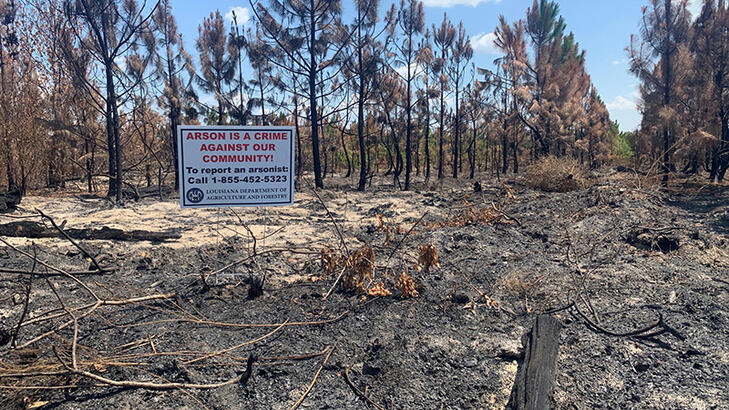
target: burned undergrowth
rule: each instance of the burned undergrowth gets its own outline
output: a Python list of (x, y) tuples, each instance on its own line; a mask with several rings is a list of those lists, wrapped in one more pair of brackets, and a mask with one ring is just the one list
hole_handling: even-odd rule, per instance
[[(506, 404), (520, 358), (521, 337), (531, 326), (536, 314), (548, 313), (563, 322), (553, 403), (556, 408), (579, 407), (703, 408), (722, 407), (729, 402), (725, 387), (729, 369), (729, 276), (729, 239), (721, 228), (727, 209), (717, 206), (710, 214), (693, 207), (709, 201), (729, 203), (725, 190), (686, 197), (639, 187), (613, 174), (587, 188), (565, 193), (544, 193), (513, 184), (482, 183), (482, 191), (433, 187), (412, 193), (373, 192), (369, 199), (335, 189), (298, 197), (295, 209), (239, 212), (213, 228), (224, 235), (184, 247), (85, 240), (78, 243), (105, 271), (99, 272), (80, 248), (61, 238), (26, 240), (6, 237), (0, 255), (3, 345), (0, 349), (0, 406), (10, 408), (66, 408), (133, 407), (142, 401), (166, 408), (289, 408), (298, 403), (309, 408), (501, 408)], [(290, 225), (300, 218), (314, 227), (307, 239), (298, 238)], [(63, 215), (68, 227), (77, 227), (71, 215)], [(158, 206), (151, 198), (134, 206)], [(678, 245), (665, 247), (663, 237), (674, 239)]]

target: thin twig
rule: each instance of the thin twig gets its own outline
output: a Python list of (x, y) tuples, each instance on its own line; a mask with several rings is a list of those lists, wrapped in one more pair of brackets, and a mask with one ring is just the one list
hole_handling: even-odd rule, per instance
[(347, 263), (345, 263), (335, 280), (329, 289), (323, 297), (323, 299), (325, 302), (330, 295), (331, 295), (341, 279), (347, 269)]
[(36, 209), (36, 210), (43, 218), (47, 219), (60, 234), (64, 237), (78, 249), (88, 258), (90, 259), (96, 268), (100, 273), (105, 271), (99, 264), (95, 257), (91, 255), (88, 251), (72, 238), (60, 227), (55, 223), (54, 219), (44, 213), (40, 210)]
[(32, 287), (32, 282), (34, 278), (35, 271), (37, 263), (37, 250), (34, 244), (33, 249), (33, 255), (34, 257), (27, 284), (22, 312), (17, 324), (15, 330), (12, 335), (11, 344), (12, 347), (16, 347), (17, 338), (18, 338), (21, 327), (26, 316), (27, 315)]
[(301, 396), (290, 408), (290, 410), (294, 410), (298, 408), (313, 388), (322, 370), (327, 363), (334, 349), (334, 346), (329, 346), (329, 351), (328, 353), (315, 374), (311, 382), (307, 388)]
[[(63, 276), (64, 274), (56, 272), (57, 273), (51, 273), (51, 272), (43, 274), (43, 273), (27, 271), (28, 270), (15, 269), (0, 267), (0, 273), (21, 274), (25, 275), (29, 275), (33, 274), (36, 275), (51, 276)], [(66, 273), (74, 275), (95, 275), (103, 273), (109, 271), (102, 271), (94, 270), (92, 271), (70, 271)]]
[(264, 335), (257, 338), (234, 346), (218, 351), (210, 353), (192, 360), (184, 361), (185, 364), (191, 364), (203, 360), (218, 356), (238, 349), (242, 347), (256, 343), (269, 337), (276, 333), (284, 327), (289, 321), (286, 321), (272, 331)]
[(328, 208), (323, 200), (313, 187), (311, 186), (310, 182), (306, 179), (304, 179), (305, 182), (316, 197), (327, 213), (328, 217), (330, 218), (337, 233), (340, 239), (342, 247), (347, 255), (349, 255), (349, 251), (348, 251), (344, 237), (333, 215)]
[(62, 308), (72, 319), (74, 327), (74, 332), (72, 342), (72, 365), (74, 370), (78, 370), (77, 355), (78, 329), (78, 318), (68, 309), (57, 291), (53, 285), (47, 277), (45, 279), (49, 287), (53, 292)]
[(638, 336), (645, 333), (650, 331), (655, 328), (663, 325), (663, 319), (662, 314), (659, 313), (659, 318), (653, 323), (645, 327), (631, 331), (623, 333), (619, 333), (608, 330), (598, 325), (592, 321), (585, 315), (582, 313), (576, 304), (573, 304), (574, 309), (583, 320), (587, 323), (588, 327), (592, 329), (610, 336), (619, 337), (629, 337)]
[(385, 408), (375, 402), (368, 397), (365, 393), (358, 389), (350, 379), (349, 374), (350, 369), (348, 366), (343, 373), (346, 383), (350, 386), (357, 396), (361, 398), (367, 403), (379, 410), (385, 410)]
[(423, 219), (428, 215), (429, 211), (426, 211), (405, 234), (398, 243), (393, 249), (389, 255), (386, 263), (390, 261), (390, 260), (402, 245), (406, 239), (415, 228), (416, 227), (420, 224)]

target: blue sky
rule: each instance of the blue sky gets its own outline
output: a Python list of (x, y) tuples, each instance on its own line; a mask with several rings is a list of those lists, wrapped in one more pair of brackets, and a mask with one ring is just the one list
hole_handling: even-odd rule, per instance
[[(617, 0), (607, 1), (585, 0), (560, 0), (559, 4), (567, 25), (567, 31), (572, 31), (580, 45), (587, 53), (587, 70), (609, 110), (613, 120), (619, 121), (622, 130), (632, 130), (638, 127), (641, 118), (636, 108), (636, 102), (639, 97), (637, 80), (628, 70), (625, 48), (629, 43), (631, 33), (638, 34), (642, 6), (647, 5), (647, 0)], [(474, 62), (478, 67), (492, 68), (493, 60), (498, 57), (492, 45), (492, 33), (498, 21), (498, 16), (503, 14), (510, 23), (524, 17), (526, 11), (531, 5), (533, 0), (424, 0), (427, 25), (437, 24), (442, 20), (444, 11), (454, 23), (462, 21), (474, 47)], [(203, 18), (218, 9), (225, 16), (235, 7), (238, 11), (239, 20), (248, 16), (248, 1), (217, 0), (197, 1), (172, 0), (172, 6), (188, 51), (195, 55), (194, 43), (197, 36), (197, 29)], [(352, 0), (343, 0), (345, 19), (351, 7)], [(696, 12), (700, 8), (700, 0), (690, 0), (690, 8)], [(381, 0), (382, 11), (389, 7), (391, 0)]]

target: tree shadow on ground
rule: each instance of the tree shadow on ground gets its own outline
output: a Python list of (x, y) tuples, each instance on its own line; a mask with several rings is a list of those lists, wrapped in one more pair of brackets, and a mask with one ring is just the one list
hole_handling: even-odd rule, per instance
[(729, 234), (729, 186), (705, 186), (698, 190), (688, 190), (685, 192), (672, 192), (665, 200), (666, 205), (680, 209), (690, 213), (696, 218), (701, 220), (718, 233), (726, 235)]

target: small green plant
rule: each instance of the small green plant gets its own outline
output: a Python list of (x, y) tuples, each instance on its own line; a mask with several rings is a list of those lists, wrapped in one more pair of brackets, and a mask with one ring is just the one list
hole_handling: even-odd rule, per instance
[(614, 141), (613, 148), (613, 154), (617, 157), (621, 159), (628, 160), (632, 160), (635, 154), (629, 142), (628, 138), (631, 133), (619, 132), (616, 136)]

